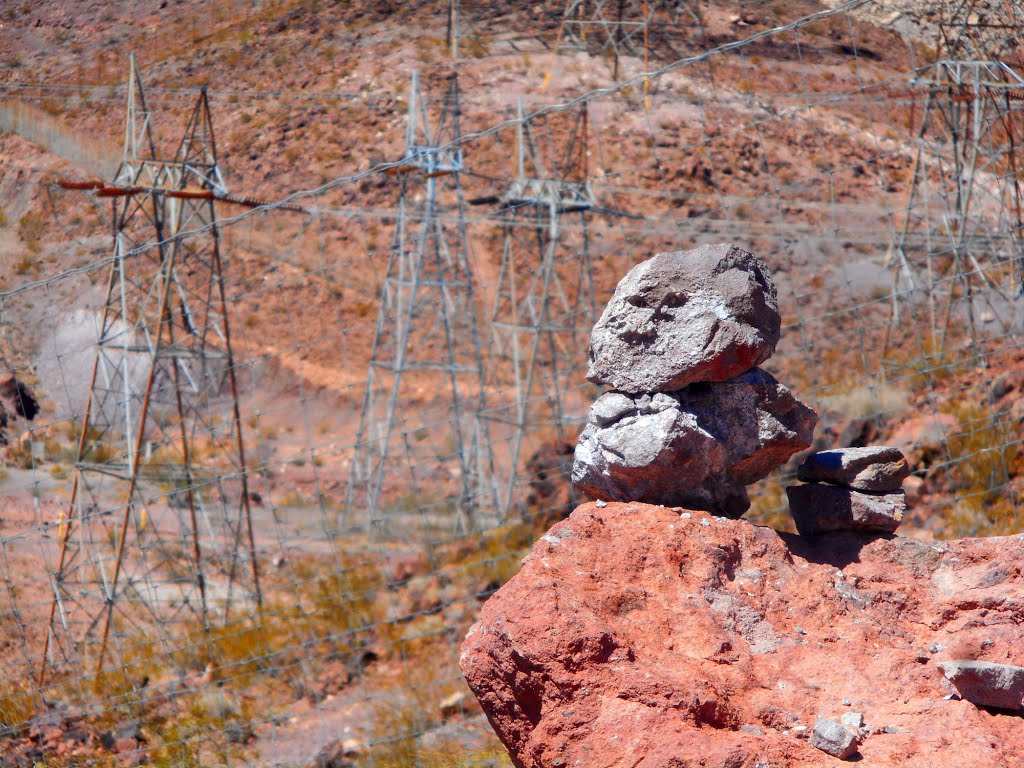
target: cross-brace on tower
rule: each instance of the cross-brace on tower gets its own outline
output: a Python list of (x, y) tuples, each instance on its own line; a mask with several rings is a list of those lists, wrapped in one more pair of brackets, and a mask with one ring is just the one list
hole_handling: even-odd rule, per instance
[[(172, 598), (195, 609), (206, 626), (215, 606), (227, 615), (232, 598), (242, 591), (259, 608), (261, 595), (248, 492), (248, 480), (215, 201), (225, 197), (206, 89), (200, 93), (172, 160), (159, 157), (140, 76), (132, 56), (128, 88), (123, 159), (112, 183), (67, 183), (62, 186), (92, 189), (97, 196), (112, 198), (114, 248), (87, 401), (79, 431), (76, 465), (68, 506), (59, 526), (59, 555), (51, 580), (54, 593), (39, 682), (56, 651), (69, 660), (94, 645), (97, 674), (102, 669), (112, 629)], [(181, 577), (182, 559), (187, 565), (188, 579)]]
[(937, 13), (937, 44), (944, 59), (989, 60), (1008, 61), (1013, 52), (1021, 47), (1021, 31), (1024, 27), (1024, 8), (1018, 0), (953, 0), (930, 10)]
[(392, 250), (382, 288), (369, 369), (346, 496), (348, 515), (366, 515), (368, 532), (399, 522), (387, 513), (401, 497), (415, 498), (424, 515), (438, 522), (453, 510), (457, 532), (479, 527), (478, 511), (494, 511), (491, 448), (486, 423), (478, 417), (485, 409), (484, 374), (460, 176), (465, 170), (461, 146), (451, 144), (461, 136), (458, 75), (452, 74), (437, 122), (432, 124), (417, 74), (411, 79), (404, 156), (392, 171), (399, 181), (399, 198)]
[[(496, 296), (492, 316), (492, 359), (487, 367), (495, 379), (492, 386), (511, 395), (491, 404), (488, 418), (511, 428), (507, 476), (501, 478), (501, 506), (507, 512), (516, 500), (518, 465), (525, 435), (547, 426), (558, 435), (575, 422), (566, 402), (567, 393), (584, 380), (589, 335), (596, 317), (589, 242), (589, 218), (599, 208), (588, 179), (588, 114), (585, 106), (570, 115), (571, 121), (562, 154), (544, 157), (537, 139), (535, 125), (524, 117), (520, 102), (514, 177), (508, 188), (499, 195), (471, 200), (474, 205), (498, 204), (497, 213), (503, 222), (502, 255)], [(567, 216), (577, 219), (571, 233), (562, 225)], [(552, 136), (543, 146), (548, 147), (558, 144)]]
[[(671, 37), (677, 36), (679, 32), (694, 27), (704, 36), (704, 24), (698, 3), (687, 0), (566, 0), (554, 49), (555, 54), (576, 51), (588, 51), (592, 54), (606, 56), (612, 61), (612, 78), (618, 80), (620, 72), (620, 59), (625, 56), (640, 56), (643, 60), (643, 71), (649, 71), (650, 50), (655, 47), (671, 46)], [(545, 88), (550, 83), (551, 73), (545, 79)], [(679, 58), (681, 53), (673, 51), (673, 58)]]
[(1013, 293), (1019, 298), (1024, 290), (1024, 259), (1021, 143), (1024, 138), (1024, 77), (1001, 61), (942, 60), (917, 74), (910, 87), (923, 103), (916, 131), (917, 146), (904, 218), (895, 233), (895, 289), (893, 295), (894, 320), (900, 319), (901, 303), (911, 303), (915, 318), (919, 315), (913, 298), (924, 296), (933, 351), (941, 350), (952, 327), (966, 322), (971, 342), (984, 335), (978, 326), (977, 308), (983, 303), (991, 317), (1007, 328)]

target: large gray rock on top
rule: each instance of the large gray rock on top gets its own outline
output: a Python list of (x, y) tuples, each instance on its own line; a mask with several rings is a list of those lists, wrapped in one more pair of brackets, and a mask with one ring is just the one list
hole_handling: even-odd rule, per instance
[(844, 530), (881, 533), (893, 533), (901, 523), (905, 510), (905, 495), (902, 491), (885, 494), (872, 494), (825, 484), (809, 484), (786, 487), (790, 511), (800, 535), (813, 535)]
[(592, 332), (589, 359), (588, 380), (630, 393), (675, 391), (693, 382), (726, 381), (758, 365), (772, 355), (781, 334), (776, 291), (764, 263), (750, 253), (732, 244), (706, 245), (692, 250), (658, 254), (636, 266), (622, 279)]
[(809, 455), (798, 469), (798, 479), (807, 482), (824, 482), (870, 492), (885, 492), (900, 491), (903, 480), (910, 474), (910, 468), (902, 452), (897, 448), (885, 446), (868, 446), (826, 450)]
[(576, 448), (572, 480), (577, 489), (592, 498), (610, 501), (637, 501), (706, 510), (730, 517), (739, 517), (750, 507), (745, 486), (768, 474), (811, 443), (816, 417), (814, 411), (794, 398), (789, 390), (764, 371), (756, 368), (726, 382), (694, 384), (676, 392), (634, 395), (614, 391), (603, 394), (592, 406), (589, 419)]
[(952, 660), (938, 665), (963, 698), (977, 705), (1020, 712), (1024, 706), (1024, 668), (1016, 666), (971, 660)]

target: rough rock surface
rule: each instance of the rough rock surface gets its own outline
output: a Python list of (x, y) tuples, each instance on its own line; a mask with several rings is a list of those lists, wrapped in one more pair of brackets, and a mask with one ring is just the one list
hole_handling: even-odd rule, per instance
[(891, 533), (899, 527), (906, 509), (904, 492), (880, 494), (872, 494), (824, 484), (809, 484), (786, 487), (791, 513), (799, 533), (805, 536), (844, 530)]
[(621, 281), (592, 332), (589, 359), (588, 380), (630, 393), (674, 391), (694, 382), (724, 381), (756, 366), (772, 355), (781, 333), (776, 290), (770, 280), (766, 266), (757, 257), (732, 244), (705, 245), (689, 251), (658, 254), (633, 268)]
[(813, 729), (809, 741), (812, 746), (840, 759), (846, 759), (856, 753), (859, 740), (858, 734), (849, 730), (842, 724), (830, 718), (819, 717)]
[(909, 768), (1002, 768), (1017, 764), (1024, 751), (1024, 721), (1019, 716), (982, 709), (965, 700), (944, 698), (955, 692), (937, 662), (968, 657), (1016, 665), (1024, 664), (1024, 577), (1024, 536), (926, 543), (901, 537), (880, 538), (842, 532), (814, 541), (741, 522), (646, 504), (585, 504), (538, 541), (519, 573), (491, 598), (463, 645), (461, 667), (490, 721), (520, 768), (560, 766), (661, 768), (704, 767), (836, 768), (837, 759), (811, 746), (807, 737), (820, 716), (840, 721), (844, 712), (864, 713), (865, 736), (858, 749), (864, 765)]
[(810, 445), (816, 417), (813, 411), (794, 398), (788, 389), (763, 370), (754, 369), (728, 381), (715, 384), (694, 384), (677, 392), (635, 396), (613, 391), (604, 394), (592, 405), (589, 420), (576, 448), (572, 479), (576, 488), (592, 498), (613, 501), (635, 500), (672, 505), (684, 505), (738, 518), (750, 507), (745, 486), (767, 475), (794, 454)]
[(1024, 706), (1024, 667), (971, 660), (953, 660), (939, 664), (943, 672), (964, 699), (979, 705), (1015, 711), (1019, 712)]
[(904, 479), (909, 475), (910, 470), (906, 459), (899, 449), (886, 446), (868, 446), (820, 451), (809, 455), (798, 469), (798, 479), (807, 482), (825, 482), (870, 492), (890, 492), (900, 490)]

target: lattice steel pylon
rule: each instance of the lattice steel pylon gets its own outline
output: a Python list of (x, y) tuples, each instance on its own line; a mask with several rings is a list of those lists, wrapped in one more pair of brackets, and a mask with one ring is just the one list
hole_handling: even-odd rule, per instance
[(1006, 61), (1019, 52), (1022, 44), (1021, 33), (1024, 28), (1024, 7), (1019, 0), (954, 0), (929, 9), (931, 13), (937, 15), (937, 45), (944, 59), (996, 61)]
[[(626, 55), (642, 57), (644, 72), (648, 71), (651, 47), (665, 43), (667, 38), (692, 25), (704, 35), (704, 23), (699, 4), (688, 0), (566, 0), (554, 48), (555, 54), (573, 51), (587, 51), (593, 54), (607, 56), (612, 62), (612, 80), (619, 80), (621, 59)], [(550, 83), (552, 75), (549, 71), (545, 79), (544, 88)], [(650, 83), (644, 81), (645, 96)], [(673, 58), (678, 58), (680, 54), (675, 51)]]
[(135, 617), (166, 603), (191, 606), (207, 629), (213, 610), (226, 616), (241, 593), (259, 610), (261, 595), (250, 508), (244, 444), (214, 197), (227, 194), (219, 167), (207, 92), (201, 91), (172, 160), (159, 155), (139, 73), (131, 57), (123, 158), (112, 185), (94, 185), (97, 197), (111, 197), (114, 225), (114, 249), (86, 405), (80, 425), (75, 471), (68, 505), (59, 527), (59, 555), (51, 577), (54, 593), (39, 680), (57, 652), (70, 661), (95, 644), (97, 675), (102, 668), (113, 628), (131, 626)]
[[(489, 419), (511, 428), (509, 460), (497, 463), (508, 468), (501, 480), (501, 506), (506, 513), (514, 504), (518, 480), (518, 466), (525, 436), (546, 427), (560, 435), (575, 421), (568, 411), (566, 394), (584, 380), (589, 337), (596, 315), (589, 242), (589, 219), (598, 204), (588, 179), (588, 114), (585, 106), (571, 114), (571, 124), (560, 155), (545, 157), (536, 139), (534, 123), (524, 118), (520, 103), (514, 176), (508, 188), (498, 196), (473, 200), (474, 204), (499, 203), (498, 213), (503, 217), (502, 257), (492, 319), (492, 355), (488, 366), (496, 390), (511, 393), (511, 397), (491, 404)], [(563, 227), (563, 220), (570, 216), (577, 219), (570, 234)], [(560, 144), (553, 139), (545, 143), (545, 150)]]
[(447, 146), (460, 137), (459, 90), (457, 75), (452, 75), (437, 122), (432, 124), (417, 74), (413, 73), (409, 95), (404, 157), (393, 171), (399, 182), (399, 197), (393, 244), (383, 286), (346, 498), (347, 515), (366, 515), (365, 530), (381, 534), (383, 526), (407, 527), (397, 518), (403, 498), (416, 497), (421, 508), (441, 526), (444, 515), (454, 511), (454, 528), (458, 533), (478, 529), (482, 512), (495, 510), (491, 448), (486, 422), (478, 417), (486, 410), (483, 366), (460, 173), (465, 171), (461, 146)]
[(984, 306), (987, 322), (998, 322), (1002, 332), (1009, 328), (1014, 296), (1019, 300), (1024, 288), (1024, 261), (1021, 141), (1024, 137), (1024, 78), (1005, 62), (946, 59), (917, 73), (910, 88), (921, 96), (920, 122), (915, 126), (916, 149), (904, 218), (894, 233), (895, 287), (893, 294), (893, 321), (902, 320), (901, 305), (909, 305), (916, 320), (925, 311), (931, 351), (942, 350), (953, 327), (965, 323), (971, 343), (986, 336), (979, 326), (979, 309)]

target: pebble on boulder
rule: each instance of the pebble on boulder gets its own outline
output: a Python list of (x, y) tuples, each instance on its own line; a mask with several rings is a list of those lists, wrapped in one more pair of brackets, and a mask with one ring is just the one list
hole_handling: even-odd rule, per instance
[(631, 394), (674, 391), (694, 382), (727, 380), (760, 364), (773, 354), (781, 333), (776, 290), (769, 277), (767, 267), (754, 255), (732, 244), (705, 245), (693, 250), (658, 254), (634, 267), (621, 281), (592, 332), (587, 379)]
[(847, 530), (866, 532), (893, 533), (901, 523), (905, 509), (904, 493), (873, 494), (825, 484), (806, 484), (786, 488), (791, 513), (799, 533), (804, 536)]
[(952, 660), (938, 664), (944, 675), (956, 688), (961, 697), (977, 705), (1019, 712), (1024, 708), (1024, 668), (1016, 666), (971, 660)]
[(827, 450), (813, 453), (807, 457), (798, 469), (798, 479), (805, 482), (823, 482), (869, 492), (893, 492), (901, 490), (903, 480), (909, 475), (910, 469), (906, 459), (899, 449), (886, 446), (868, 446)]

